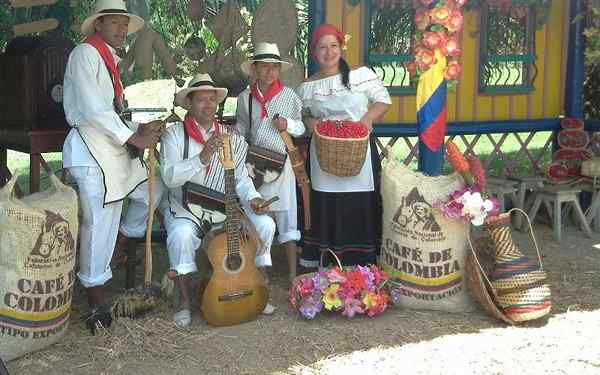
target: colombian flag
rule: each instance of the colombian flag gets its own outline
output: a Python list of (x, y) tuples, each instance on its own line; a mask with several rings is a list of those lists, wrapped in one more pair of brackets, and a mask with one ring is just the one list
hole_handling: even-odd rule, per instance
[(436, 63), (431, 66), (427, 71), (420, 76), (417, 88), (416, 105), (417, 103), (417, 115), (419, 139), (434, 153), (443, 145), (447, 127), (447, 86), (444, 74), (447, 64), (445, 56), (436, 48), (435, 53)]

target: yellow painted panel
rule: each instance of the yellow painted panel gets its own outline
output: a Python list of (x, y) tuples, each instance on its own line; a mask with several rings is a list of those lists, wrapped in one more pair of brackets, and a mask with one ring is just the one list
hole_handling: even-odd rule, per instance
[(560, 99), (561, 81), (559, 78), (561, 74), (562, 48), (561, 42), (563, 30), (563, 22), (565, 2), (561, 0), (554, 0), (552, 4), (552, 8), (549, 20), (549, 26), (546, 31), (550, 34), (547, 39), (548, 43), (546, 57), (548, 60), (546, 64), (547, 69), (546, 73), (548, 78), (546, 81), (545, 98), (545, 108), (544, 117), (557, 117), (561, 112), (561, 104)]
[(511, 103), (512, 114), (511, 119), (527, 119), (527, 95), (514, 95), (510, 97)]
[(476, 99), (475, 120), (480, 121), (485, 121), (493, 119), (492, 110), (492, 97), (488, 95), (478, 95)]
[(509, 97), (506, 95), (498, 95), (493, 97), (494, 119), (499, 120), (509, 120)]
[[(339, 28), (343, 29), (343, 2), (346, 0), (326, 0), (326, 17), (327, 23), (331, 23)], [(346, 30), (341, 30), (344, 31)]]
[(542, 29), (536, 32), (536, 38), (535, 42), (536, 46), (536, 65), (538, 70), (534, 85), (535, 91), (531, 94), (530, 107), (528, 110), (530, 118), (537, 118), (535, 119), (543, 118), (543, 112), (544, 90), (545, 84), (547, 77), (545, 76), (546, 72), (545, 66), (546, 50), (546, 31), (550, 25), (546, 24)]
[[(350, 66), (356, 66), (360, 65), (360, 44), (364, 42), (362, 41), (361, 20), (361, 6), (356, 6), (344, 5), (345, 10), (344, 21), (344, 28), (346, 33), (350, 34), (351, 38), (348, 42), (348, 47), (346, 51), (346, 56)], [(343, 4), (346, 4), (345, 0)]]
[(455, 92), (449, 91), (449, 93), (447, 99), (447, 122), (451, 122), (455, 121), (456, 117), (456, 104), (457, 96)]
[(399, 109), (400, 111), (400, 101), (398, 97), (393, 97), (391, 106), (384, 116), (383, 122), (395, 123), (400, 122)]
[(476, 80), (478, 56), (477, 45), (477, 39), (479, 36), (478, 23), (479, 13), (472, 11), (465, 14), (465, 19), (464, 30), (462, 34), (461, 44), (463, 49), (463, 54), (461, 58), (462, 72), (461, 80), (457, 88), (459, 97), (458, 102), (458, 110), (456, 116), (456, 121), (472, 121), (474, 118), (474, 100), (476, 93)]
[(403, 122), (412, 123), (416, 123), (417, 119), (416, 110), (416, 96), (413, 95), (409, 96), (403, 96), (403, 108), (402, 112), (403, 116)]

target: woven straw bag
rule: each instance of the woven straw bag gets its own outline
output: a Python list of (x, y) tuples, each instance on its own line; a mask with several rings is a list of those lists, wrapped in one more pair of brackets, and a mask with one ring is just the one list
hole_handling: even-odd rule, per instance
[(471, 296), (477, 301), (484, 312), (493, 317), (514, 326), (515, 322), (508, 318), (495, 302), (494, 297), (494, 293), (489, 282), (487, 284), (485, 275), (492, 272), (494, 265), (494, 247), (491, 238), (487, 237), (484, 237), (474, 240), (472, 246), (473, 252), (468, 252), (465, 262), (465, 284)]
[[(529, 218), (522, 210), (513, 209), (507, 213), (486, 220), (485, 227), (492, 241), (495, 254), (495, 264), (488, 277), (479, 263), (484, 277), (491, 287), (494, 299), (508, 319), (515, 322), (522, 322), (540, 318), (548, 314), (551, 309), (551, 291), (547, 280), (548, 276), (544, 270), (539, 250)], [(513, 241), (510, 226), (510, 215), (511, 211), (519, 211), (525, 215), (529, 223), (531, 235), (538, 255), (539, 263), (531, 260), (522, 253)]]
[(362, 138), (334, 138), (323, 135), (318, 132), (318, 126), (315, 126), (314, 130), (316, 151), (319, 164), (322, 170), (330, 174), (340, 177), (347, 177), (359, 175), (365, 161), (369, 139), (369, 135)]

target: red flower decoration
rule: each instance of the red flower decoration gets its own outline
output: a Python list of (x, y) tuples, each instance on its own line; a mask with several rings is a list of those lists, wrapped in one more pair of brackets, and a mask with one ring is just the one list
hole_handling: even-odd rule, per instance
[(437, 7), (430, 11), (430, 15), (432, 23), (436, 23), (441, 25), (446, 26), (451, 14), (451, 9), (446, 6), (439, 6), (441, 7)]
[(415, 14), (415, 25), (417, 29), (421, 31), (425, 31), (430, 24), (430, 18), (428, 12), (424, 10), (417, 10)]
[(351, 271), (346, 273), (346, 280), (349, 289), (360, 290), (366, 289), (368, 285), (363, 274), (359, 271)]
[(464, 20), (462, 14), (459, 10), (453, 10), (450, 14), (448, 19), (445, 25), (448, 30), (448, 31), (452, 33), (461, 31), (463, 26)]
[(424, 33), (423, 40), (424, 47), (434, 50), (437, 48), (441, 47), (440, 45), (442, 41), (442, 38), (440, 37), (440, 33), (433, 31), (429, 31)]
[(445, 72), (445, 78), (448, 80), (453, 80), (458, 79), (461, 73), (461, 68), (458, 62), (459, 61), (450, 61), (447, 66)]
[(459, 42), (457, 36), (452, 36), (446, 40), (444, 45), (442, 47), (442, 53), (447, 56), (455, 57), (460, 55), (461, 53)]
[(421, 48), (415, 52), (415, 62), (419, 68), (423, 70), (427, 70), (432, 65), (436, 62), (434, 52), (426, 48)]

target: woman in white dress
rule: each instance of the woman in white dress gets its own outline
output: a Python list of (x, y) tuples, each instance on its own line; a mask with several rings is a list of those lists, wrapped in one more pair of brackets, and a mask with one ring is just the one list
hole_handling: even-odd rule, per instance
[[(321, 250), (329, 248), (335, 251), (345, 265), (351, 265), (375, 263), (381, 240), (382, 211), (380, 189), (380, 173), (381, 169), (374, 136), (371, 135), (366, 158), (359, 175), (351, 177), (338, 177), (324, 172), (319, 166), (313, 139), (310, 146), (309, 163), (312, 189), (311, 194), (311, 208), (312, 228), (304, 233), (302, 254), (300, 264), (306, 267), (317, 267)], [(345, 41), (344, 35), (334, 25), (324, 24), (316, 28), (311, 37), (311, 53), (319, 65), (319, 70), (298, 88), (298, 93), (303, 103), (303, 119), (309, 133), (322, 119), (360, 121), (371, 131), (373, 122), (385, 113), (391, 103), (389, 94), (378, 77), (367, 66), (351, 70), (342, 56), (342, 51)]]

